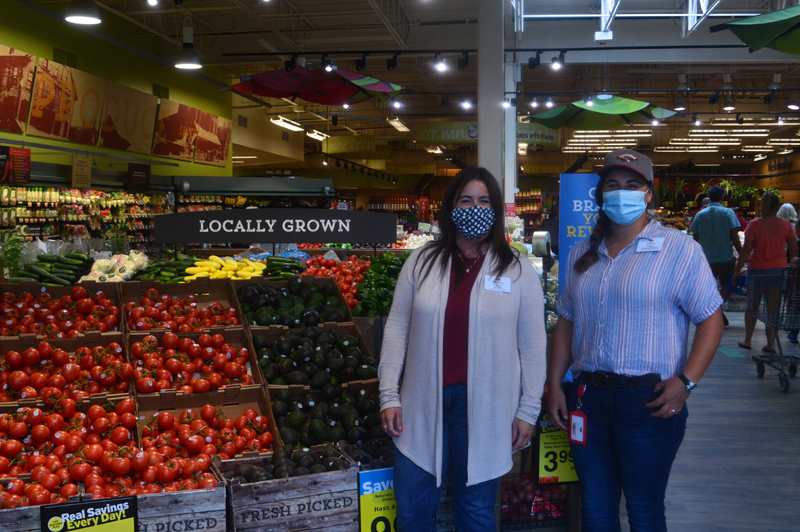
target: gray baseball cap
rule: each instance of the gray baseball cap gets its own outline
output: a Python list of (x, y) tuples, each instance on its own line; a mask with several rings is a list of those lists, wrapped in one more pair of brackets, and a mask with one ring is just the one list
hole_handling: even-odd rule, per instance
[(609, 153), (605, 156), (604, 165), (597, 173), (603, 177), (610, 171), (616, 168), (626, 168), (631, 170), (642, 176), (647, 181), (652, 183), (654, 179), (652, 160), (647, 156), (635, 151), (622, 149), (624, 150), (616, 150)]

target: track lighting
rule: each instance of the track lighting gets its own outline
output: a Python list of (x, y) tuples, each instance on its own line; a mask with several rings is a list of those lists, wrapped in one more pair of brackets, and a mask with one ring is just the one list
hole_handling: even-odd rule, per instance
[(790, 100), (787, 106), (790, 110), (800, 110), (800, 104), (798, 104), (798, 94), (797, 92), (793, 92), (790, 97)]
[(658, 126), (660, 122), (656, 119), (653, 119), (651, 123), (654, 126)]
[(101, 23), (99, 9), (94, 0), (72, 0), (68, 8), (65, 13), (65, 20), (70, 23), (82, 25), (93, 25)]
[(545, 105), (549, 108), (552, 108), (554, 104), (551, 97), (548, 97), (548, 98)]
[(458, 65), (459, 70), (465, 70), (469, 65), (469, 54), (468, 52), (464, 52), (462, 58), (459, 58), (457, 63)]
[(332, 126), (337, 126), (338, 124), (338, 116), (334, 115), (331, 120), (331, 122)]
[(538, 106), (538, 101), (536, 97), (535, 96), (531, 102), (530, 101), (530, 106), (533, 108), (537, 108)]
[(447, 70), (447, 66), (443, 57), (442, 59), (438, 53), (436, 53), (434, 57), (434, 61), (435, 69), (440, 72), (443, 72)]
[(775, 93), (776, 92), (772, 91), (765, 95), (763, 100), (765, 105), (766, 104), (770, 104), (774, 102), (775, 100)]
[(695, 126), (700, 126), (701, 124), (701, 122), (697, 114), (694, 114), (692, 120)]
[(328, 164), (328, 158), (327, 155), (324, 159), (322, 164), (325, 166), (329, 165)]
[(337, 158), (336, 162), (336, 166), (337, 168), (341, 168), (341, 163)]
[(779, 116), (777, 122), (777, 124), (781, 126), (784, 125), (784, 121), (782, 117)]
[(584, 97), (584, 104), (590, 107), (594, 105), (594, 103), (591, 95), (587, 93)]
[(399, 100), (395, 99), (392, 100), (392, 105), (394, 108), (399, 109), (401, 106), (401, 104)]
[(360, 173), (363, 174), (365, 173), (365, 171), (363, 167), (360, 168)]
[(739, 125), (743, 125), (744, 123), (744, 118), (741, 117), (741, 114), (737, 113), (736, 117), (736, 121)]
[(292, 55), (291, 59), (286, 60), (284, 63), (286, 72), (291, 72), (296, 66), (296, 61), (297, 57), (296, 55)]
[(554, 70), (560, 70), (564, 66), (565, 62), (565, 52), (561, 52), (558, 57), (553, 57), (551, 60), (551, 68)]
[(357, 71), (361, 71), (366, 68), (367, 68), (368, 64), (367, 57), (368, 54), (364, 53), (363, 55), (362, 53), (362, 58), (355, 61), (355, 66)]
[(158, 0), (148, 0), (148, 5), (152, 6), (156, 6), (158, 4)]
[(349, 108), (349, 104), (346, 103), (342, 105), (343, 109), (347, 109)]
[(511, 106), (510, 102), (508, 98), (506, 98), (505, 100), (504, 98), (503, 104), (502, 104), (504, 108), (508, 108)]
[(715, 92), (709, 99), (709, 105), (713, 105), (717, 103), (719, 100), (719, 92)]
[(461, 104), (462, 108), (466, 109), (470, 109), (472, 108), (472, 104), (470, 100), (466, 99), (464, 100), (463, 100)]
[(541, 53), (537, 52), (535, 56), (531, 56), (528, 61), (529, 70), (530, 69), (535, 69), (541, 62)]
[(328, 72), (332, 72), (333, 68), (332, 60), (331, 60), (327, 58), (327, 54), (322, 54), (321, 63), (322, 67)]
[(399, 64), (399, 59), (398, 54), (395, 53), (392, 58), (387, 59), (386, 63), (387, 65), (387, 69), (390, 70), (394, 70)]

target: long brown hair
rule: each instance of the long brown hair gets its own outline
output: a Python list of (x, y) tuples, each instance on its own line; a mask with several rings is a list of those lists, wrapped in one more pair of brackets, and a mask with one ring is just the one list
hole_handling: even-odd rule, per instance
[[(599, 209), (598, 219), (589, 239), (590, 245), (586, 252), (575, 262), (574, 271), (578, 273), (582, 273), (586, 271), (593, 265), (599, 261), (599, 256), (598, 251), (604, 238), (611, 236), (612, 232), (611, 220), (602, 209), (604, 178), (600, 178), (595, 191), (595, 197), (596, 203)], [(648, 189), (652, 194), (652, 198), (648, 206), (647, 218), (651, 219), (655, 216), (650, 212), (654, 210), (658, 202), (657, 192), (652, 183), (647, 183)]]
[(485, 185), (489, 193), (491, 207), (495, 214), (495, 222), (482, 242), (490, 242), (494, 260), (492, 275), (500, 275), (519, 259), (505, 238), (505, 212), (502, 192), (496, 179), (485, 167), (470, 166), (459, 172), (450, 183), (444, 193), (440, 214), (439, 228), (441, 237), (437, 240), (426, 245), (424, 257), (417, 263), (422, 274), (421, 283), (425, 281), (437, 261), (445, 268), (451, 259), (461, 260), (456, 241), (457, 229), (451, 216), (455, 203), (469, 182), (480, 181)]
[(762, 195), (760, 208), (761, 218), (776, 214), (778, 212), (780, 205), (780, 199), (774, 194), (770, 192), (766, 192)]

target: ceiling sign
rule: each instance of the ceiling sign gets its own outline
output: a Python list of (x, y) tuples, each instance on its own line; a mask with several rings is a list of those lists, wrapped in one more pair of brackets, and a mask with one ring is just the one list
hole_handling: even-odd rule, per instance
[(402, 163), (398, 164), (390, 164), (386, 166), (386, 171), (392, 174), (434, 174), (436, 171), (436, 163)]
[(375, 137), (372, 135), (360, 135), (356, 136), (333, 136), (326, 139), (322, 142), (322, 152), (331, 154), (340, 153), (365, 152), (374, 152), (375, 148)]
[[(426, 124), (415, 128), (416, 141), (424, 143), (476, 143), (478, 139), (478, 127), (477, 122), (443, 122)], [(540, 124), (532, 123), (517, 123), (517, 143), (539, 144), (547, 146), (560, 146), (560, 136), (559, 131), (548, 128)]]

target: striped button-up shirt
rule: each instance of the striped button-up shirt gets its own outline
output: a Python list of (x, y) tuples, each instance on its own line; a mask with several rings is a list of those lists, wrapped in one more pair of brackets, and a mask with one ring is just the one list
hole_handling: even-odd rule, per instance
[(733, 247), (730, 237), (730, 230), (739, 228), (740, 224), (734, 211), (716, 202), (710, 204), (707, 208), (700, 210), (693, 219), (689, 231), (697, 235), (701, 246), (710, 264), (729, 263), (733, 258)]
[[(573, 267), (578, 258), (589, 248), (589, 240), (584, 240), (572, 250), (566, 263), (565, 282), (558, 304), (559, 315), (574, 323), (571, 370), (575, 373), (600, 371), (630, 376), (658, 373), (664, 380), (680, 374), (686, 362), (689, 322), (699, 324), (711, 316), (722, 304), (711, 270), (700, 246), (689, 237), (676, 230), (665, 228), (655, 221), (651, 221), (637, 238), (613, 259), (609, 256), (604, 241), (599, 249), (599, 261), (582, 273), (575, 272)], [(644, 242), (657, 243), (664, 239), (659, 251), (637, 251), (640, 242)]]

